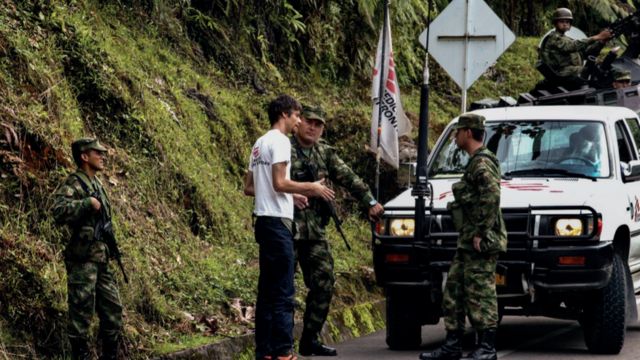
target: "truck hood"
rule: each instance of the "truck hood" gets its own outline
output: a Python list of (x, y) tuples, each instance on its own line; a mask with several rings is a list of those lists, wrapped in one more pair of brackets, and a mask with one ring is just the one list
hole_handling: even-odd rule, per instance
[[(594, 181), (589, 179), (573, 178), (520, 178), (501, 181), (501, 208), (519, 208), (531, 206), (549, 206), (588, 205), (590, 198), (597, 193), (598, 189), (602, 190), (605, 179)], [(433, 186), (434, 194), (434, 208), (446, 208), (446, 204), (454, 200), (450, 187), (460, 179), (434, 179), (430, 181)], [(408, 189), (387, 203), (384, 207), (414, 207), (415, 199), (411, 194), (411, 189)], [(431, 200), (427, 199), (427, 206)]]

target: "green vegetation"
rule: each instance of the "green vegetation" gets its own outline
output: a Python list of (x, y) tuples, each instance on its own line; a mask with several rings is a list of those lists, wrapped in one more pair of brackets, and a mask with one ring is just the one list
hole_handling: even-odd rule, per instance
[[(115, 209), (115, 224), (131, 283), (120, 288), (125, 310), (125, 345), (127, 358), (144, 358), (250, 332), (253, 321), (245, 319), (253, 309), (258, 269), (251, 222), (252, 201), (240, 191), (250, 145), (268, 128), (265, 106), (278, 93), (289, 93), (305, 101), (319, 103), (330, 111), (326, 138), (336, 145), (344, 159), (369, 180), (376, 161), (366, 153), (370, 118), (369, 73), (380, 22), (379, 1), (369, 0), (234, 0), (225, 1), (109, 0), (5, 0), (0, 10), (0, 278), (0, 360), (17, 356), (59, 358), (69, 353), (66, 338), (66, 277), (61, 253), (69, 232), (55, 225), (49, 215), (52, 191), (73, 168), (69, 148), (74, 138), (94, 134), (110, 147), (108, 166), (102, 177)], [(348, 198), (339, 203), (353, 251), (347, 252), (334, 230), (330, 231), (336, 261), (337, 291), (334, 308), (365, 303), (381, 296), (372, 275), (369, 226)], [(406, 108), (411, 119), (417, 122), (419, 103), (418, 84), (421, 78), (424, 54), (415, 40), (426, 24), (426, 1), (409, 0), (392, 2), (394, 45)], [(501, 94), (513, 95), (531, 88), (540, 76), (532, 69), (537, 38), (521, 38), (471, 89), (470, 100)], [(431, 141), (459, 110), (459, 90), (432, 61)], [(384, 169), (382, 189), (392, 189), (396, 172)], [(362, 317), (368, 328), (380, 321)], [(304, 296), (301, 290), (296, 297), (302, 307)], [(435, 1), (439, 10), (448, 2)], [(297, 288), (303, 289), (302, 279), (297, 278)]]

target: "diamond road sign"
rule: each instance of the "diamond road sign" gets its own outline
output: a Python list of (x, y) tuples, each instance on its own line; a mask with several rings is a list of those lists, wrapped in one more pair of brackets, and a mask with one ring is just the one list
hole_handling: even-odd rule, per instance
[[(437, 18), (431, 23), (429, 33), (429, 53), (445, 70), (464, 92), (480, 77), (515, 40), (515, 35), (510, 30), (483, 0), (453, 0)], [(427, 29), (420, 36), (419, 41), (426, 47)]]

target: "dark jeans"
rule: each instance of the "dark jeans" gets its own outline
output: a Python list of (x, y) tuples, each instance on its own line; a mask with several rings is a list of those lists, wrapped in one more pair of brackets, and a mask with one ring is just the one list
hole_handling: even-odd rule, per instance
[(282, 218), (259, 216), (255, 224), (255, 237), (259, 247), (259, 260), (260, 272), (259, 276), (255, 326), (256, 359), (261, 359), (267, 355), (282, 355), (289, 354), (293, 348), (294, 280), (294, 265), (293, 234), (285, 225)]

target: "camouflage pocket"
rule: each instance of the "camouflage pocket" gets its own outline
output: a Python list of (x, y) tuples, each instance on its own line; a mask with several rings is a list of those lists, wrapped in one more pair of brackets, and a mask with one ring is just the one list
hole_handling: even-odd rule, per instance
[(464, 214), (462, 208), (459, 203), (454, 201), (455, 202), (449, 202), (447, 205), (447, 209), (450, 210), (451, 214), (452, 221), (455, 229), (459, 232), (461, 231), (464, 225)]
[(485, 236), (480, 243), (480, 250), (482, 253), (486, 253), (490, 254), (492, 253), (496, 253), (500, 251), (500, 246), (499, 241), (491, 237), (487, 237)]
[(87, 260), (90, 254), (90, 249), (94, 239), (94, 228), (87, 226), (83, 226), (75, 233), (71, 241), (67, 246), (65, 250), (65, 258), (71, 261), (77, 261), (82, 262)]

